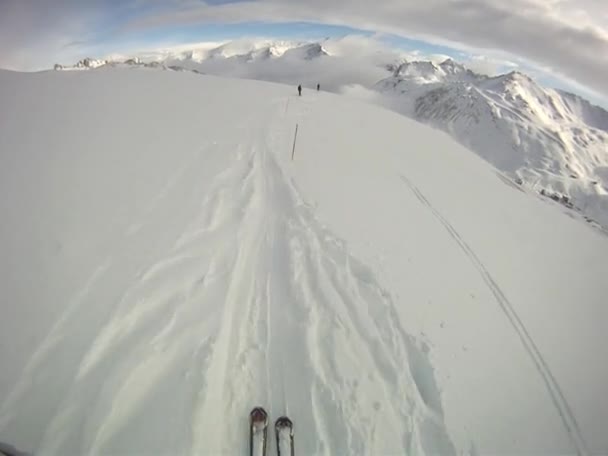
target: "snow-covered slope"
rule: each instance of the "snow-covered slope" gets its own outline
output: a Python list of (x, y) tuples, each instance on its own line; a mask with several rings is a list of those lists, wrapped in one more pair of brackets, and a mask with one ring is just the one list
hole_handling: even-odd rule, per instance
[[(3, 326), (0, 335), (0, 442), (37, 454), (244, 454), (247, 443), (247, 414), (253, 405), (264, 405), (273, 419), (286, 412), (295, 421), (297, 454), (564, 454), (607, 451), (608, 369), (602, 359), (606, 316), (608, 237), (571, 217), (560, 205), (546, 204), (518, 188), (505, 185), (489, 165), (441, 133), (385, 110), (329, 94), (293, 97), (291, 87), (182, 73), (109, 68), (104, 71), (26, 74), (0, 72), (0, 208), (2, 212), (0, 295)], [(293, 161), (294, 126), (299, 125)]]
[(444, 64), (434, 65), (428, 62), (407, 63), (391, 77), (379, 82), (376, 87), (380, 92), (398, 96), (389, 102), (394, 109), (418, 120), (442, 129), (505, 173), (513, 180), (545, 196), (550, 197), (578, 210), (604, 227), (608, 226), (608, 112), (574, 95), (543, 88), (526, 75), (516, 72), (490, 78), (472, 73), (463, 69), (450, 73), (445, 71)]
[[(360, 95), (359, 86), (373, 88), (386, 96), (375, 98), (363, 91), (366, 99), (378, 102), (408, 116), (441, 129), (494, 165), (510, 179), (541, 195), (559, 202), (584, 214), (588, 221), (608, 229), (608, 112), (575, 95), (544, 88), (528, 77), (518, 72), (492, 77), (477, 74), (451, 59), (438, 63), (427, 61), (407, 61), (396, 51), (384, 52), (377, 48), (357, 50), (357, 40), (348, 38), (309, 43), (246, 39), (225, 43), (202, 44), (186, 49), (179, 48), (145, 54), (139, 64), (143, 66), (151, 65), (173, 70), (186, 69), (204, 73), (256, 79), (313, 87), (320, 83), (324, 90)], [(77, 64), (75, 68), (91, 68), (106, 64), (116, 66), (112, 61), (95, 61), (88, 59)]]

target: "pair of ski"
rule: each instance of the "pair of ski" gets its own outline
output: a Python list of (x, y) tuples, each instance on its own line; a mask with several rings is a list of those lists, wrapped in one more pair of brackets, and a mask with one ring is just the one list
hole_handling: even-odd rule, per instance
[[(249, 417), (250, 425), (250, 456), (266, 456), (267, 442), (268, 414), (262, 407), (255, 407), (251, 412)], [(292, 421), (287, 416), (282, 416), (275, 421), (275, 434), (276, 440), (277, 456), (294, 456), (294, 434)]]

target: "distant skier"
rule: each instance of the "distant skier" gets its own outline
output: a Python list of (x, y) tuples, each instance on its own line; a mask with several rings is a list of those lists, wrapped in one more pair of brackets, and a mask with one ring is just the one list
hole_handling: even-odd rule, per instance
[(298, 91), (300, 97), (302, 94), (302, 86), (300, 85), (298, 85)]
[(317, 87), (317, 91), (320, 91), (320, 85), (318, 82)]

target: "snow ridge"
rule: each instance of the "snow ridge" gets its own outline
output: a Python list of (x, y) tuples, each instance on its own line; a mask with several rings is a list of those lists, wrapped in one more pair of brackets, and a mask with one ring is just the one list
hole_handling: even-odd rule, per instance
[(226, 60), (239, 61), (243, 63), (258, 62), (279, 59), (298, 61), (310, 61), (325, 57), (331, 56), (328, 50), (320, 43), (309, 43), (278, 41), (258, 41), (252, 42), (244, 40), (230, 42), (217, 46), (202, 46), (198, 48), (183, 50), (174, 50), (160, 51), (149, 54), (143, 53), (134, 57), (116, 57), (100, 60), (86, 58), (71, 66), (58, 64), (54, 65), (55, 70), (94, 69), (105, 66), (134, 65), (145, 67), (178, 67), (196, 69), (196, 64), (209, 60)]
[(376, 90), (391, 97), (389, 103), (392, 108), (408, 116), (446, 131), (461, 143), (487, 160), (517, 183), (543, 196), (549, 197), (584, 214), (589, 222), (608, 227), (608, 182), (605, 170), (608, 169), (608, 112), (574, 95), (543, 88), (529, 77), (519, 72), (492, 77), (477, 75), (460, 67), (454, 71), (445, 71), (453, 65), (450, 61), (438, 66), (428, 62), (411, 62), (405, 64), (392, 76), (376, 84)]

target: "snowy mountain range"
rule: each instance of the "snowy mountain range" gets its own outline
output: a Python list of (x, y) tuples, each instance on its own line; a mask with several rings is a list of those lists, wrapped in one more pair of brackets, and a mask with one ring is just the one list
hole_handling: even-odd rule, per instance
[(525, 74), (514, 72), (493, 77), (476, 73), (451, 59), (439, 62), (409, 60), (400, 55), (375, 50), (357, 59), (352, 48), (344, 49), (343, 43), (329, 40), (321, 42), (303, 43), (267, 41), (238, 41), (217, 45), (202, 45), (192, 48), (161, 51), (116, 60), (85, 60), (68, 69), (86, 69), (122, 65), (134, 65), (265, 80), (313, 87), (320, 81), (325, 90), (340, 92), (348, 85), (357, 84), (373, 90), (378, 95), (368, 98), (407, 116), (445, 131), (462, 144), (491, 163), (509, 180), (543, 197), (549, 198), (581, 213), (589, 223), (608, 229), (608, 112), (576, 95), (543, 87)]
[(85, 58), (73, 65), (67, 65), (55, 64), (55, 70), (92, 69), (107, 66), (115, 67), (125, 65), (132, 65), (148, 67), (160, 67), (169, 68), (179, 66), (184, 69), (195, 69), (206, 62), (227, 60), (231, 62), (241, 63), (262, 62), (272, 59), (291, 60), (310, 60), (330, 55), (321, 43), (306, 43), (270, 41), (241, 42), (237, 41), (215, 46), (203, 45), (199, 47), (184, 49), (180, 48), (150, 53), (142, 53), (135, 57), (130, 57), (99, 59)]
[(542, 87), (529, 77), (519, 72), (492, 77), (477, 74), (454, 62), (449, 60), (437, 65), (430, 62), (408, 62), (398, 67), (390, 77), (379, 82), (374, 88), (394, 98), (391, 102), (394, 109), (420, 121), (442, 129), (520, 184), (577, 210), (604, 226), (608, 226), (608, 112), (575, 95)]

